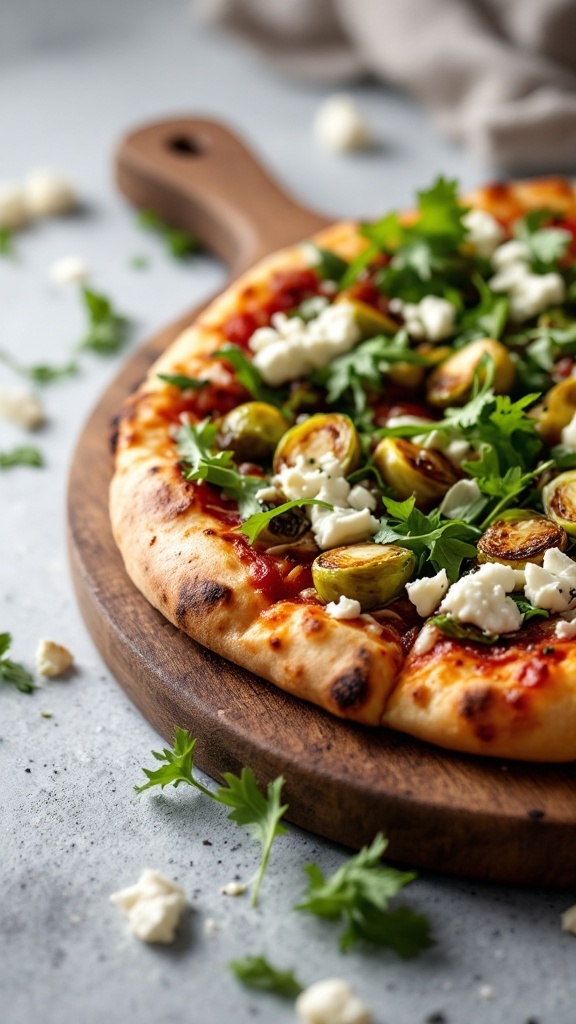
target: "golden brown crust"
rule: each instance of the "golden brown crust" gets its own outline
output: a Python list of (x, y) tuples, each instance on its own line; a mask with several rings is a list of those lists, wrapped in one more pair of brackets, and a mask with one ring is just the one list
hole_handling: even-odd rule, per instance
[[(273, 601), (254, 585), (246, 543), (230, 525), (201, 504), (198, 487), (181, 479), (168, 426), (174, 421), (175, 391), (157, 378), (158, 373), (185, 373), (229, 388), (231, 379), (223, 363), (207, 358), (223, 343), (222, 323), (260, 300), (274, 271), (305, 267), (307, 262), (299, 246), (270, 256), (242, 278), (206, 309), (194, 326), (184, 332), (152, 368), (145, 383), (126, 404), (116, 427), (116, 473), (112, 483), (110, 504), (113, 529), (129, 575), (148, 600), (171, 621), (205, 646), (337, 715), (370, 725), (384, 724), (446, 747), (477, 753), (541, 760), (576, 759), (576, 645), (549, 639), (553, 624), (537, 633), (534, 645), (487, 649), (440, 639), (429, 654), (404, 658), (399, 632), (364, 618), (349, 621), (333, 620), (319, 603), (300, 599)], [(532, 208), (545, 206), (576, 217), (574, 186), (558, 178), (531, 182), (500, 184), (480, 189), (465, 199), (506, 221)], [(341, 223), (318, 234), (317, 243), (349, 260), (366, 246), (353, 223)]]

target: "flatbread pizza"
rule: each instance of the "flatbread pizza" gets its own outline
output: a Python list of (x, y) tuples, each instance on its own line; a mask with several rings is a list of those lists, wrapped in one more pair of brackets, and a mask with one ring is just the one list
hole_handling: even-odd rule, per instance
[(205, 646), (332, 714), (373, 727), (390, 727), (454, 750), (540, 761), (576, 760), (576, 385), (576, 193), (568, 179), (547, 179), (487, 186), (461, 199), (455, 183), (440, 179), (418, 195), (415, 210), (367, 224), (344, 222), (266, 259), (230, 286), (160, 358), (114, 421), (115, 470), (110, 497), (112, 527), (128, 573), (140, 591), (170, 621)]

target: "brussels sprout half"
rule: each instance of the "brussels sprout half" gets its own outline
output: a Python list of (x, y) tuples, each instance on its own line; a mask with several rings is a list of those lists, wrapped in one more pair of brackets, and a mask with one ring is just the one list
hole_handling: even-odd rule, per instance
[(576, 412), (576, 378), (569, 378), (553, 386), (545, 395), (542, 402), (533, 408), (530, 415), (538, 421), (538, 429), (544, 441), (550, 446), (560, 443), (562, 429), (568, 425)]
[[(496, 393), (507, 393), (512, 386), (515, 376), (515, 367), (507, 348), (497, 340), (485, 338), (470, 343), (444, 360), (430, 375), (427, 382), (427, 397), (430, 405), (441, 408), (466, 404), (470, 396), (475, 373), (485, 355), (493, 360), (494, 373), (493, 388)], [(479, 374), (481, 383), (485, 377), (486, 371), (482, 368)]]
[(224, 450), (233, 451), (237, 461), (253, 462), (258, 464), (269, 462), (280, 440), (289, 428), (289, 423), (277, 408), (267, 403), (256, 401), (240, 404), (224, 416), (220, 424), (218, 438), (219, 446)]
[(292, 466), (296, 464), (298, 456), (302, 455), (309, 459), (319, 460), (321, 456), (330, 453), (336, 457), (343, 467), (345, 474), (352, 472), (359, 464), (361, 456), (361, 447), (359, 437), (353, 422), (348, 416), (337, 413), (318, 413), (293, 427), (282, 437), (275, 452), (273, 463), (274, 472), (278, 473), (284, 466)]
[(496, 562), (507, 565), (515, 569), (524, 569), (528, 561), (541, 565), (546, 551), (551, 548), (565, 549), (567, 545), (567, 536), (565, 531), (558, 523), (547, 517), (528, 510), (518, 509), (509, 509), (489, 526), (478, 542), (478, 562)]
[(431, 507), (439, 502), (453, 485), (461, 478), (449, 460), (440, 452), (419, 447), (408, 439), (388, 437), (383, 439), (378, 445), (373, 454), (373, 462), (384, 480), (391, 488), (396, 498), (402, 500), (414, 495), (419, 508)]
[(416, 557), (410, 550), (391, 544), (361, 543), (332, 549), (319, 555), (312, 564), (313, 581), (320, 598), (326, 602), (335, 601), (342, 595), (360, 602), (363, 610), (372, 609), (387, 604), (400, 594), (413, 573), (416, 563)]
[(576, 470), (570, 470), (559, 475), (543, 488), (542, 497), (545, 511), (549, 517), (571, 536), (576, 536)]
[(393, 319), (366, 302), (350, 296), (348, 292), (342, 291), (334, 302), (339, 303), (344, 302), (353, 307), (354, 311), (354, 319), (364, 338), (372, 337), (379, 334), (394, 335), (399, 329), (399, 324)]

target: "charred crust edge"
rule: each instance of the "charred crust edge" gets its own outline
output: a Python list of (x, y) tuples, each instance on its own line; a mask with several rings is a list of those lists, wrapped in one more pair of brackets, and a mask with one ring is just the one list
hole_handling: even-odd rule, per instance
[(228, 604), (232, 597), (232, 590), (227, 586), (211, 580), (201, 579), (191, 579), (184, 582), (180, 588), (176, 610), (176, 617), (179, 622), (185, 619), (189, 612), (197, 613), (210, 611), (219, 603)]

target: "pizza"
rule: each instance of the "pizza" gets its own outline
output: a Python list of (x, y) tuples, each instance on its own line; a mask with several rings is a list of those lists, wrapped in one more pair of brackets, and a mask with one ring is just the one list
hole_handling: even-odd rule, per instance
[(419, 194), (414, 209), (369, 223), (343, 222), (265, 259), (229, 287), (161, 356), (114, 422), (115, 471), (109, 499), (114, 536), (131, 580), (154, 607), (193, 639), (298, 697), (363, 726), (392, 728), (454, 751), (538, 761), (576, 760), (576, 190), (570, 181), (558, 178), (489, 185), (461, 199), (456, 183), (441, 178)]

